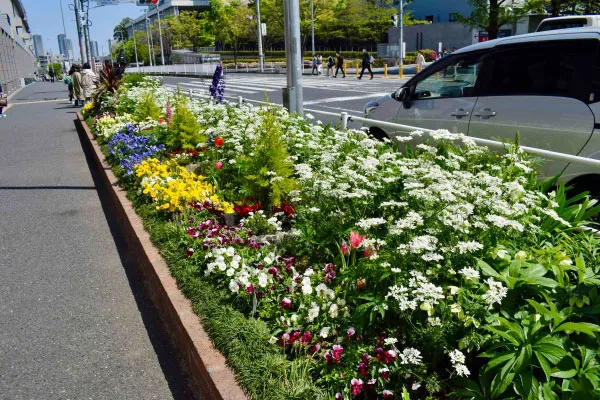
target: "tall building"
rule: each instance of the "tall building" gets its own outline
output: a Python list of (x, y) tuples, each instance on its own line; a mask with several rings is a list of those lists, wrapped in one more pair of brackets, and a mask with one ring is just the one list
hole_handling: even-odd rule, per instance
[(69, 54), (68, 55), (67, 39), (65, 34), (60, 34), (57, 36), (59, 48), (59, 53), (63, 55), (67, 58), (68, 58)]
[(100, 55), (99, 52), (98, 45), (97, 41), (93, 40), (91, 40), (90, 43), (90, 48), (91, 56), (97, 59)]
[(40, 56), (45, 55), (42, 36), (38, 34), (34, 34), (33, 37), (34, 52), (36, 56)]
[(32, 37), (25, 10), (21, 0), (0, 0), (0, 80), (4, 93), (10, 94), (24, 84), (31, 83), (36, 66)]
[(74, 55), (72, 41), (71, 39), (66, 39), (65, 42), (67, 53), (67, 58), (68, 60), (72, 60), (74, 59)]

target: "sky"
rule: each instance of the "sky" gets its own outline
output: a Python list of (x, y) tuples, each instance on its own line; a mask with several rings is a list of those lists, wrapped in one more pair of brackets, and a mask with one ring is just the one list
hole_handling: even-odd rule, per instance
[[(25, 8), (32, 34), (42, 34), (44, 49), (47, 53), (50, 49), (54, 55), (59, 52), (57, 35), (63, 32), (63, 28), (60, 9), (60, 0), (21, 0)], [(108, 39), (112, 39), (113, 28), (125, 17), (136, 18), (147, 7), (137, 6), (133, 3), (123, 3), (118, 5), (95, 8), (96, 2), (90, 1), (89, 19), (93, 23), (90, 27), (90, 40), (98, 40), (98, 49), (102, 55), (108, 55)], [(72, 40), (75, 57), (79, 59), (79, 46), (74, 12), (69, 8), (69, 4), (73, 4), (73, 0), (62, 0), (62, 6), (67, 37)]]

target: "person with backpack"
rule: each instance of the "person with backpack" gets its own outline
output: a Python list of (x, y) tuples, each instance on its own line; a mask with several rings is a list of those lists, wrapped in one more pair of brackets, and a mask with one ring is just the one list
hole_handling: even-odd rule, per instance
[(336, 53), (337, 62), (336, 71), (334, 77), (337, 78), (337, 75), (340, 70), (341, 70), (343, 74), (343, 78), (347, 77), (343, 67), (344, 63), (344, 58), (338, 53)]
[(327, 62), (327, 74), (328, 78), (330, 75), (330, 70), (332, 76), (334, 75), (333, 70), (335, 63), (334, 59), (332, 55), (329, 55)]
[(87, 62), (83, 64), (83, 68), (81, 72), (81, 83), (84, 91), (85, 103), (91, 101), (92, 94), (93, 94), (96, 88), (96, 83), (98, 79), (97, 75), (93, 71), (90, 66)]
[(371, 78), (372, 80), (374, 76), (370, 65), (374, 63), (374, 58), (368, 53), (366, 49), (363, 49), (362, 68), (360, 75), (357, 79), (362, 79), (363, 74), (366, 68), (368, 70), (371, 76), (370, 80)]

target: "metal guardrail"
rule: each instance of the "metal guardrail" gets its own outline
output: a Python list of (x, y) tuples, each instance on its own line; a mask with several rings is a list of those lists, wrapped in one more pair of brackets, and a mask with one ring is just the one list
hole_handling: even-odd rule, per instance
[[(342, 129), (348, 129), (348, 122), (357, 122), (383, 128), (390, 128), (397, 131), (410, 132), (419, 131), (430, 134), (436, 131), (413, 126), (393, 123), (351, 115), (346, 112), (337, 113), (311, 109), (304, 109), (306, 112), (335, 117), (339, 117)], [(520, 146), (524, 151), (549, 159), (564, 161), (592, 167), (600, 168), (600, 160), (583, 157), (536, 148), (525, 146)], [(282, 105), (249, 99), (245, 99), (241, 96), (222, 96), (228, 103), (234, 103), (240, 105), (246, 102), (282, 107)], [(506, 143), (492, 140), (479, 138), (471, 136), (466, 136), (471, 140), (477, 144), (497, 149), (505, 149)], [(190, 98), (196, 94), (199, 97), (211, 98), (208, 95), (204, 96), (199, 94), (190, 89), (189, 92)], [(231, 99), (234, 101), (230, 101), (226, 99)]]

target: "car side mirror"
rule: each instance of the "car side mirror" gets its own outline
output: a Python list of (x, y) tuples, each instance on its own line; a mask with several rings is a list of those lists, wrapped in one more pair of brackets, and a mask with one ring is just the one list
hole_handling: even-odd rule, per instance
[(398, 91), (394, 93), (394, 97), (397, 101), (401, 101), (402, 102), (405, 109), (409, 109), (411, 107), (410, 94), (410, 88), (408, 87), (403, 87), (398, 90)]

